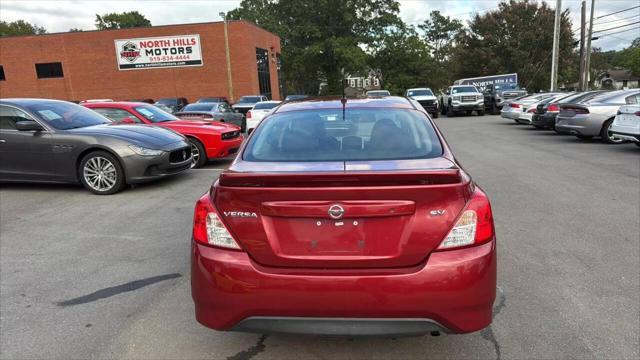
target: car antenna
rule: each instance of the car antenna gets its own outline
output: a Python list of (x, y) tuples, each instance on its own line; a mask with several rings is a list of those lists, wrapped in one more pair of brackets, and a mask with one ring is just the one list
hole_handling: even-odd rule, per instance
[(345, 80), (343, 75), (343, 78), (341, 82), (342, 92), (341, 100), (343, 116), (343, 121), (346, 121), (346, 113), (345, 111), (347, 100), (345, 93), (346, 78)]

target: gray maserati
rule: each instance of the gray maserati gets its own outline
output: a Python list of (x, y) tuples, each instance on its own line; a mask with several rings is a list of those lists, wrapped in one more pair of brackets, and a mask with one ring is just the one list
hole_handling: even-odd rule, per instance
[(43, 99), (0, 99), (0, 181), (11, 182), (65, 182), (80, 183), (91, 192), (104, 195), (116, 193), (129, 184), (143, 182), (183, 172), (190, 168), (191, 158), (190, 146), (183, 136), (167, 129), (142, 125), (117, 124), (89, 109), (69, 102)]

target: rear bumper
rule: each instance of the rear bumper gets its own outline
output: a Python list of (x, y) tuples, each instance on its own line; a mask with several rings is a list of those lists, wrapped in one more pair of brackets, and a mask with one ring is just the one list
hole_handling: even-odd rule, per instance
[(491, 324), (496, 285), (496, 265), (495, 240), (486, 244), (465, 249), (432, 253), (424, 265), (401, 272), (381, 269), (378, 273), (367, 270), (337, 274), (300, 269), (280, 269), (266, 268), (254, 263), (246, 253), (212, 248), (192, 242), (192, 296), (195, 303), (196, 319), (203, 325), (218, 330), (323, 334), (334, 335), (414, 335), (435, 330), (457, 333), (465, 333), (479, 330)]
[(520, 116), (521, 112), (522, 111), (501, 111), (501, 116), (508, 119), (516, 120)]
[(551, 113), (547, 112), (543, 114), (535, 114), (532, 119), (531, 124), (537, 126), (541, 126), (541, 127), (553, 129), (555, 126), (555, 122), (557, 114), (558, 113)]
[(636, 134), (623, 132), (622, 132), (614, 130), (610, 131), (617, 137), (628, 141), (636, 142), (640, 142), (640, 134)]
[(594, 118), (594, 114), (590, 114), (586, 115), (580, 115), (569, 117), (557, 116), (555, 126), (555, 130), (559, 133), (566, 134), (590, 136), (598, 136), (600, 133), (604, 119)]

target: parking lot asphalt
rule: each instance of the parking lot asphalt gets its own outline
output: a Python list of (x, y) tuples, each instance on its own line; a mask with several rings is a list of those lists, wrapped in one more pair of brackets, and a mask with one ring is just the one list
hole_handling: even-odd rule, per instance
[(496, 116), (437, 118), (438, 124), (457, 157), (491, 198), (499, 246), (498, 295), (494, 309), (494, 322), (490, 328), (468, 335), (448, 335), (393, 339), (343, 339), (216, 332), (202, 327), (194, 319), (189, 280), (189, 245), (193, 205), (230, 161), (220, 161), (178, 177), (139, 186), (112, 196), (95, 196), (74, 185), (0, 185), (0, 358), (5, 359), (77, 358), (300, 359), (349, 359), (584, 358), (631, 359), (640, 358), (640, 149), (632, 144), (608, 145), (533, 129)]

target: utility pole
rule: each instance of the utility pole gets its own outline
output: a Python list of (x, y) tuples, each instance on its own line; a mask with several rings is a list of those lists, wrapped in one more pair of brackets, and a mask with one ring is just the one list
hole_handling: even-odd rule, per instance
[(228, 23), (225, 12), (220, 12), (219, 15), (223, 18), (224, 22), (224, 34), (225, 46), (226, 58), (227, 72), (228, 92), (229, 100), (232, 104), (234, 101), (233, 85), (232, 78), (231, 64), (230, 53), (229, 43), (228, 30)]
[(594, 10), (595, 4), (595, 0), (592, 0), (591, 3), (590, 16), (588, 34), (587, 40), (586, 59), (585, 71), (584, 80), (585, 83), (584, 90), (589, 90), (590, 72), (591, 45), (592, 36), (593, 30)]
[(552, 53), (551, 81), (550, 87), (550, 91), (557, 91), (557, 82), (559, 50), (559, 44), (561, 17), (561, 10), (562, 6), (561, 4), (562, 0), (556, 0), (555, 18), (554, 25), (554, 33)]
[(581, 24), (580, 47), (580, 59), (579, 68), (578, 91), (584, 91), (585, 88), (584, 83), (585, 58), (585, 41), (586, 19), (586, 1), (582, 1), (581, 6)]

